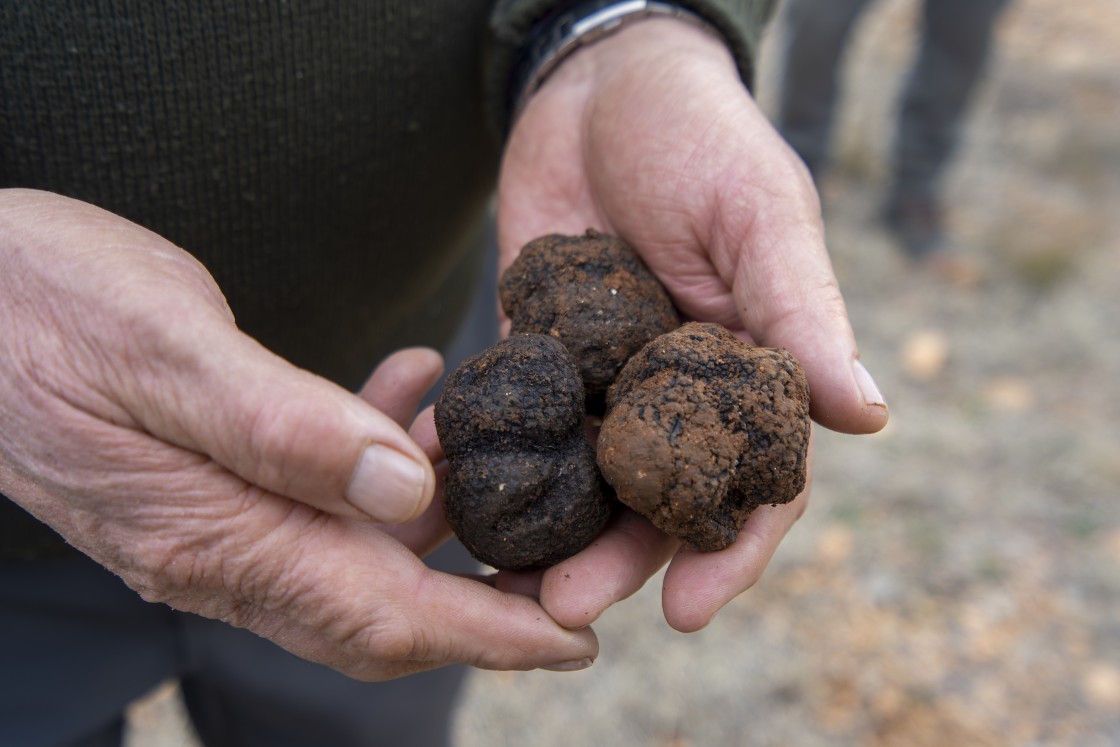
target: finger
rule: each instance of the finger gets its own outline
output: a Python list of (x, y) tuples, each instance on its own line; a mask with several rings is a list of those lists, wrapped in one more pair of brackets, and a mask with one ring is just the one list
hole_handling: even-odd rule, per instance
[(753, 512), (732, 545), (721, 551), (703, 553), (683, 547), (668, 565), (663, 584), (662, 604), (666, 620), (671, 627), (682, 632), (695, 632), (707, 626), (718, 611), (730, 601), (753, 586), (761, 576), (781, 541), (804, 511), (808, 500), (808, 487), (799, 497), (788, 504), (760, 507)]
[(445, 518), (441, 501), (436, 499), (425, 512), (418, 517), (404, 524), (384, 524), (378, 525), (381, 530), (394, 538), (419, 557), (424, 557), (435, 550), (451, 537), (453, 533)]
[(485, 573), (481, 572), (472, 574), (463, 573), (455, 574), (465, 578), (469, 578), (504, 593), (518, 594), (539, 601), (541, 581), (545, 570), (527, 571), (501, 571)]
[(542, 581), (545, 573), (544, 569), (518, 572), (501, 571), (491, 576), (491, 584), (498, 590), (506, 593), (519, 594), (540, 601)]
[[(362, 679), (385, 679), (455, 662), (494, 670), (575, 669), (588, 667), (598, 655), (598, 641), (592, 630), (569, 631), (556, 624), (533, 599), (519, 594), (509, 594), (473, 579), (430, 570), (407, 550), (370, 527), (334, 520), (310, 532), (304, 528), (300, 541), (305, 548), (311, 545), (318, 550), (305, 552), (298, 566), (287, 568), (273, 581), (274, 588), (307, 592), (308, 597), (299, 601), (300, 608), (314, 609), (314, 622), (330, 620), (327, 646), (313, 654), (346, 673)], [(273, 538), (272, 545), (289, 544), (280, 537)], [(261, 625), (268, 628), (270, 620), (262, 620)]]
[(628, 509), (620, 512), (611, 522), (608, 527), (589, 547), (546, 571), (541, 584), (540, 594), (541, 604), (560, 625), (574, 629), (589, 625), (612, 605), (632, 595), (669, 560), (679, 543), (656, 529), (648, 520)]
[(442, 356), (434, 349), (417, 347), (400, 350), (387, 357), (374, 371), (358, 393), (360, 397), (391, 418), (406, 429), (415, 416), (420, 403), (442, 375), (444, 366)]
[(413, 440), (424, 452), (433, 465), (438, 465), (446, 459), (434, 424), (434, 405), (426, 408), (415, 418), (409, 430), (409, 435)]
[(420, 557), (425, 556), (451, 537), (453, 533), (445, 518), (442, 495), (449, 467), (439, 443), (433, 419), (433, 407), (429, 406), (418, 415), (409, 431), (409, 435), (420, 446), (433, 466), (437, 487), (435, 497), (426, 511), (417, 518), (404, 524), (381, 524), (381, 530), (395, 538)]
[(590, 628), (567, 630), (554, 622), (533, 598), (519, 593), (508, 593), (467, 578), (426, 570), (427, 579), (409, 612), (412, 621), (407, 658), (400, 663), (397, 674), (416, 671), (417, 664), (456, 662), (492, 670), (511, 670), (546, 669), (554, 671), (573, 671), (589, 667), (599, 655), (598, 638)]
[(802, 165), (768, 125), (763, 132), (769, 142), (758, 146), (774, 154), (766, 171), (753, 177), (785, 188), (751, 189), (751, 201), (730, 199), (723, 203), (717, 231), (718, 254), (736, 257), (733, 286), (736, 303), (745, 327), (762, 345), (787, 348), (804, 367), (810, 386), (812, 418), (827, 428), (848, 433), (873, 433), (883, 428), (889, 416), (885, 401), (867, 370), (861, 363), (846, 308), (827, 253), (816, 193)]
[(435, 470), (438, 486), (436, 495), (426, 511), (416, 518), (404, 524), (379, 524), (381, 530), (403, 544), (419, 557), (423, 557), (433, 551), (452, 536), (453, 532), (445, 517), (442, 496), (442, 486), (445, 482), (448, 469), (447, 461), (443, 461), (435, 465)]
[(200, 316), (185, 318), (173, 339), (162, 338), (156, 354), (147, 356), (144, 365), (121, 397), (143, 429), (173, 444), (202, 453), (254, 485), (338, 515), (392, 523), (408, 521), (426, 510), (435, 492), (435, 475), (427, 457), (394, 419), (340, 387), (289, 364), (231, 326)]
[(759, 320), (753, 325), (762, 344), (788, 349), (805, 370), (810, 389), (810, 413), (815, 421), (832, 430), (848, 433), (872, 433), (883, 429), (889, 417), (888, 407), (872, 376), (860, 359), (842, 296), (830, 269), (829, 276), (813, 280), (806, 274), (799, 278), (800, 287), (787, 292), (781, 304), (756, 310)]

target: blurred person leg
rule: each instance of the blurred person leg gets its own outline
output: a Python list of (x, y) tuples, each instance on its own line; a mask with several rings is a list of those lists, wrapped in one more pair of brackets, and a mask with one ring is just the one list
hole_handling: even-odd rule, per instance
[(984, 70), (989, 55), (995, 23), (1008, 0), (925, 0), (921, 49), (905, 87), (893, 156), (894, 172), (885, 212), (886, 224), (896, 235), (903, 250), (913, 257), (922, 257), (943, 248), (941, 205), (939, 194), (939, 180), (957, 147), (970, 101)]
[(838, 80), (841, 58), (856, 20), (867, 4), (867, 0), (787, 0), (784, 7), (780, 89), (776, 125), (787, 141), (799, 154), (816, 178), (827, 159), (838, 89)]

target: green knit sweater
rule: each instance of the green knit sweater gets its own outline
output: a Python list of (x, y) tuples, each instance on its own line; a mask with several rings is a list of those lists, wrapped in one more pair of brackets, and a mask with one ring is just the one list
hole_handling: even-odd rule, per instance
[[(148, 227), (198, 257), (217, 279), (242, 329), (294, 363), (353, 389), (385, 354), (408, 344), (444, 345), (453, 334), (479, 270), (480, 238), (496, 175), (512, 69), (533, 25), (557, 5), (556, 0), (279, 0), (260, 2), (148, 2), (141, 0), (39, 0), (0, 4), (0, 187), (31, 187), (85, 200)], [(759, 31), (773, 3), (765, 0), (690, 0), (681, 3), (705, 17), (724, 33), (747, 81)], [(0, 559), (41, 555), (62, 547), (60, 539), (0, 496)]]

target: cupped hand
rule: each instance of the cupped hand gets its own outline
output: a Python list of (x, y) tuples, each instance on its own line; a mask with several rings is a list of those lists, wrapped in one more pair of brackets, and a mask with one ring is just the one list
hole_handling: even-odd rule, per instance
[[(503, 268), (527, 241), (545, 233), (579, 233), (589, 226), (622, 236), (641, 254), (687, 319), (722, 323), (748, 342), (789, 349), (804, 367), (810, 384), (812, 418), (822, 426), (849, 433), (873, 433), (886, 425), (887, 409), (869, 374), (859, 362), (855, 341), (825, 246), (818, 198), (806, 168), (765, 119), (742, 82), (722, 40), (678, 21), (648, 19), (570, 56), (527, 103), (511, 134), (501, 174), (498, 217)], [(721, 607), (758, 580), (779, 542), (807, 506), (808, 489), (791, 504), (755, 510), (734, 545), (717, 553), (698, 553), (683, 549), (633, 513), (625, 512), (593, 546), (544, 574), (539, 590), (541, 602), (558, 621), (575, 628), (594, 620), (608, 605), (633, 593), (668, 560), (663, 590), (663, 608), (669, 624), (686, 631), (702, 628)]]
[(389, 358), (357, 396), (283, 361), (239, 331), (214, 281), (194, 259), (153, 233), (89, 205), (40, 191), (0, 190), (0, 361), (0, 490), (59, 531), (67, 540), (120, 576), (147, 599), (249, 628), (302, 656), (361, 679), (384, 679), (457, 661), (497, 669), (574, 668), (588, 664), (598, 652), (594, 633), (559, 627), (535, 601), (466, 579), (429, 570), (418, 557), (447, 534), (439, 516), (430, 418), (406, 433), (421, 397), (438, 377), (442, 362), (434, 351), (410, 350)]

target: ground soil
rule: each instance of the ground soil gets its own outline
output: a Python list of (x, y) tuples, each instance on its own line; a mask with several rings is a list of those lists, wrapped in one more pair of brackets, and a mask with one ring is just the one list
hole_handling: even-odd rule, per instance
[[(830, 249), (866, 363), (892, 407), (891, 425), (875, 437), (842, 436), (818, 429), (813, 501), (757, 586), (728, 606), (706, 630), (688, 636), (671, 631), (661, 618), (659, 578), (597, 623), (602, 656), (589, 671), (574, 673), (473, 673), (457, 714), (457, 742), (462, 747), (624, 744), (672, 747), (762, 745), (1071, 745), (1093, 747), (1120, 744), (1120, 199), (1120, 5), (1113, 0), (1016, 0), (999, 29), (998, 48), (946, 188), (954, 244), (980, 269), (979, 277), (952, 280), (905, 263), (876, 221), (888, 164), (892, 114), (906, 64), (913, 52), (917, 0), (882, 0), (861, 25), (844, 74), (849, 83), (833, 167), (821, 183)], [(171, 684), (136, 707), (131, 745), (186, 744)], [(759, 98), (772, 100), (772, 76), (763, 76)]]

